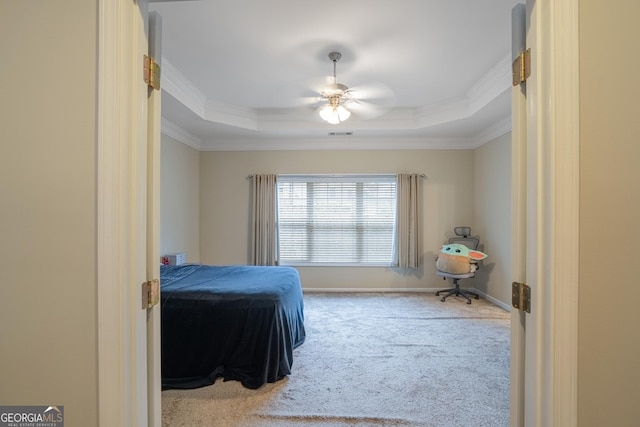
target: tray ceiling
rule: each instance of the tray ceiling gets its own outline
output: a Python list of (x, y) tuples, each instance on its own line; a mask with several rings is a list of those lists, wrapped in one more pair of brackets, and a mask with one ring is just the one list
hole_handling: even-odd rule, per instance
[[(238, 0), (230, 1), (151, 1), (150, 8), (162, 17), (162, 128), (164, 133), (201, 150), (365, 148), (473, 148), (509, 130), (511, 89), (511, 10), (518, 0), (359, 0), (311, 2), (288, 0)], [(338, 81), (351, 87), (371, 83), (387, 85), (395, 96), (395, 103), (382, 114), (370, 119), (362, 119), (354, 115), (343, 123), (332, 125), (321, 120), (316, 110), (305, 102), (314, 83), (333, 74), (332, 63), (327, 56), (332, 50), (343, 53), (337, 67)]]

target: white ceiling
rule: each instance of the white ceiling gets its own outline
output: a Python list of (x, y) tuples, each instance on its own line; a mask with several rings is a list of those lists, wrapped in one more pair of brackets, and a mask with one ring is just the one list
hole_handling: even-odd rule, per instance
[[(511, 47), (511, 9), (519, 0), (236, 0), (232, 1), (198, 0), (192, 1), (152, 1), (149, 8), (162, 16), (162, 132), (201, 150), (360, 148), (457, 148), (476, 147), (510, 129)], [(394, 107), (373, 118), (363, 119), (354, 115), (337, 126), (321, 121), (316, 110), (303, 102), (310, 94), (310, 87), (333, 73), (333, 65), (327, 54), (332, 51), (341, 51), (342, 57), (337, 64), (337, 81), (350, 87), (384, 84), (395, 94)], [(350, 136), (329, 136), (330, 132), (353, 132)]]

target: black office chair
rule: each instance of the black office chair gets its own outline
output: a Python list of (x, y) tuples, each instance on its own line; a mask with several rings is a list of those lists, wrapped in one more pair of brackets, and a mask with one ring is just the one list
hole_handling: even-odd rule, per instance
[[(447, 294), (440, 299), (443, 303), (450, 295), (461, 296), (467, 300), (467, 304), (471, 304), (470, 296), (472, 296), (476, 299), (479, 299), (479, 295), (471, 291), (465, 289), (461, 289), (459, 285), (459, 280), (471, 278), (475, 276), (475, 270), (471, 272), (462, 274), (453, 274), (437, 270), (437, 275), (443, 277), (443, 280), (452, 279), (454, 287), (436, 292), (435, 295), (439, 296), (440, 292), (447, 292)], [(455, 227), (454, 230), (456, 237), (449, 238), (449, 244), (462, 244), (473, 250), (477, 250), (479, 243), (479, 239), (475, 237), (471, 237), (471, 227)]]

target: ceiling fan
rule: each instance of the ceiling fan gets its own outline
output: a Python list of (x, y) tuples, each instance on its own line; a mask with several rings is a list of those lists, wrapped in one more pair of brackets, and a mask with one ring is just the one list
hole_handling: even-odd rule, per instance
[(318, 111), (321, 118), (331, 124), (338, 124), (346, 120), (350, 117), (352, 112), (366, 119), (369, 119), (382, 114), (392, 107), (395, 103), (395, 96), (392, 90), (384, 85), (379, 83), (351, 88), (337, 81), (336, 72), (336, 65), (342, 56), (340, 52), (329, 52), (328, 58), (333, 62), (333, 76), (329, 83), (326, 84), (318, 90), (322, 104)]

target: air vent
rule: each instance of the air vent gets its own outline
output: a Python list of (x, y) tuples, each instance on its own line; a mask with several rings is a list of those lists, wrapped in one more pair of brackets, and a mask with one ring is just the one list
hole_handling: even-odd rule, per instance
[(353, 132), (349, 131), (347, 132), (329, 132), (328, 135), (331, 136), (349, 136), (353, 135)]

